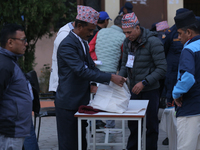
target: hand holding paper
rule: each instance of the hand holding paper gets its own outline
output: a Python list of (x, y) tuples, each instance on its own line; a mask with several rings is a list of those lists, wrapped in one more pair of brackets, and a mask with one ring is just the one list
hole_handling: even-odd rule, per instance
[(123, 77), (118, 75), (112, 74), (111, 77), (111, 81), (118, 85), (118, 86), (122, 87), (124, 83), (125, 81), (126, 83), (126, 78)]
[(96, 93), (98, 88), (97, 86), (93, 85), (91, 85), (90, 88), (90, 92), (92, 93)]

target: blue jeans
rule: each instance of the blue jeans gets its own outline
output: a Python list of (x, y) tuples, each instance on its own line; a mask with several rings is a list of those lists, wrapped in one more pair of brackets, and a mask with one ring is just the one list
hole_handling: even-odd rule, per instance
[[(158, 117), (159, 99), (159, 89), (157, 89), (155, 90), (147, 91), (139, 93), (138, 95), (134, 94), (131, 91), (131, 99), (144, 100), (149, 100), (149, 102), (146, 113), (146, 130), (147, 128), (146, 135), (146, 150), (157, 150), (158, 131), (158, 125), (159, 125), (158, 121)], [(137, 150), (138, 148), (138, 144), (137, 146), (138, 140), (138, 122), (136, 121), (128, 121), (128, 126), (130, 130), (130, 135), (128, 139), (127, 148), (129, 150)]]
[(27, 150), (39, 150), (38, 143), (36, 137), (35, 131), (34, 128), (33, 123), (32, 121), (31, 126), (30, 136), (26, 137), (24, 141), (24, 149)]
[(105, 127), (108, 128), (115, 128), (115, 120), (106, 120), (106, 124)]

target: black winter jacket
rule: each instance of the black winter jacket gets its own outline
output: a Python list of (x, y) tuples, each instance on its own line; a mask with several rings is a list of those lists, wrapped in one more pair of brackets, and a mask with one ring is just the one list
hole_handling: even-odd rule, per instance
[(133, 68), (131, 70), (131, 75), (126, 66), (127, 61), (128, 57), (128, 52), (132, 51), (131, 50), (131, 42), (127, 37), (125, 40), (123, 46), (123, 54), (121, 70), (120, 69), (119, 75), (126, 77), (128, 76), (130, 80), (130, 86), (131, 90), (134, 86), (134, 85), (143, 80), (146, 79), (148, 83), (148, 85), (144, 87), (143, 91), (147, 91), (159, 88), (159, 80), (164, 77), (165, 73), (166, 73), (167, 65), (165, 58), (164, 50), (163, 45), (160, 39), (156, 37), (156, 36), (155, 32), (152, 32), (145, 28), (141, 27), (142, 33), (141, 39), (142, 41), (136, 51), (135, 56)]

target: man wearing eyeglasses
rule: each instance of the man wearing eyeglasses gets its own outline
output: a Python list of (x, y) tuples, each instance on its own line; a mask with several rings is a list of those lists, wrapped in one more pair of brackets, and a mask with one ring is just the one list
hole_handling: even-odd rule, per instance
[(22, 27), (16, 24), (8, 24), (3, 27), (0, 34), (0, 45), (1, 43), (0, 52), (0, 149), (6, 150), (11, 149), (17, 150), (21, 150), (24, 142), (25, 137), (30, 135), (31, 124), (32, 114), (31, 115), (32, 109), (32, 100), (33, 98), (32, 89), (29, 82), (24, 75), (17, 63), (18, 58), (24, 54), (27, 46), (28, 45), (24, 31)]

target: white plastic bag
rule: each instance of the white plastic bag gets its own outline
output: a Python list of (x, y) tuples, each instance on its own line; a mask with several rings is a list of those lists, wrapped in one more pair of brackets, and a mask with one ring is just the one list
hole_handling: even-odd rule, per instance
[(123, 87), (121, 87), (110, 81), (110, 83), (109, 85), (99, 84), (97, 92), (90, 104), (92, 107), (98, 109), (110, 112), (122, 113), (126, 111), (128, 107), (129, 101), (131, 96), (130, 92), (126, 83), (124, 83)]

